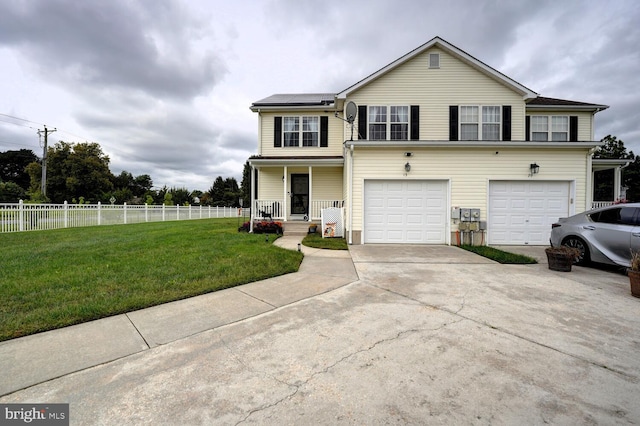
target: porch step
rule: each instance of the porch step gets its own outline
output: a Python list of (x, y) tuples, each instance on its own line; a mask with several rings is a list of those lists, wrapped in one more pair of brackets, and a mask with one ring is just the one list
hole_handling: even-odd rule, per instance
[(307, 235), (310, 222), (300, 221), (288, 221), (283, 223), (283, 236), (303, 236)]

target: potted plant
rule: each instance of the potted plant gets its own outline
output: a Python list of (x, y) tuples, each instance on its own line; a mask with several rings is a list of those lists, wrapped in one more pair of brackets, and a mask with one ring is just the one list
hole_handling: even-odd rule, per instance
[(578, 249), (566, 246), (553, 247), (549, 247), (545, 249), (548, 261), (548, 266), (550, 270), (565, 272), (570, 272), (573, 264), (580, 255), (580, 251)]
[(309, 226), (308, 230), (308, 234), (312, 234), (317, 232), (317, 224), (313, 223), (310, 223)]
[(631, 256), (631, 260), (630, 267), (628, 270), (628, 274), (630, 281), (631, 292), (632, 296), (636, 297), (640, 297), (640, 251), (632, 251)]

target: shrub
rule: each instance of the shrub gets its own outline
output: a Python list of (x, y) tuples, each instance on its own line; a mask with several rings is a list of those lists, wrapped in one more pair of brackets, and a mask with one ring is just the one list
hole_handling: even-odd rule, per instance
[[(282, 224), (281, 222), (271, 221), (260, 221), (254, 223), (253, 232), (257, 234), (276, 234), (280, 235), (283, 233)], [(238, 232), (249, 232), (250, 226), (250, 222), (245, 222), (242, 226), (238, 228)]]

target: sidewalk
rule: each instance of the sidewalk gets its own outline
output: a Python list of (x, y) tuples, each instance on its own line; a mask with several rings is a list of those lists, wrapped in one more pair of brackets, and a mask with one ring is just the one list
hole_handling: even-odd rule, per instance
[[(323, 250), (300, 246), (305, 256), (298, 272), (203, 295), (56, 330), (41, 333), (0, 343), (0, 396), (78, 371), (102, 364), (200, 333), (265, 313), (281, 307), (337, 288), (357, 280), (356, 271), (348, 251)], [(274, 244), (287, 249), (296, 250), (303, 237), (280, 237)]]

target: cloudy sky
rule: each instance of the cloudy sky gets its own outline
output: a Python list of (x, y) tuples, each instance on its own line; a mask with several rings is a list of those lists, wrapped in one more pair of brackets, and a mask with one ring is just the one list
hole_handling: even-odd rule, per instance
[(155, 185), (207, 190), (217, 176), (241, 178), (243, 163), (257, 151), (257, 116), (248, 109), (251, 103), (275, 93), (339, 92), (437, 35), (544, 96), (610, 105), (609, 109), (596, 115), (596, 140), (611, 133), (624, 141), (627, 148), (640, 155), (640, 1), (502, 0), (385, 1), (367, 0), (321, 1), (287, 0), (0, 0), (0, 151), (30, 148), (39, 156), (43, 153), (36, 131), (45, 127), (57, 129), (48, 142), (97, 142), (110, 158), (112, 173), (150, 174)]

